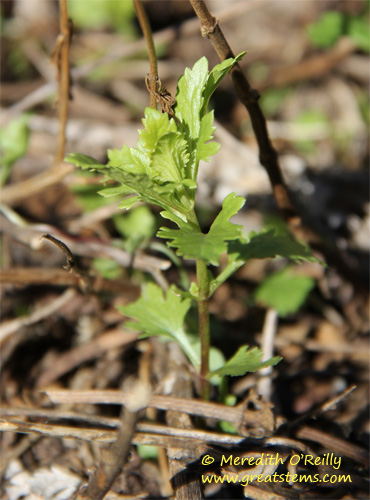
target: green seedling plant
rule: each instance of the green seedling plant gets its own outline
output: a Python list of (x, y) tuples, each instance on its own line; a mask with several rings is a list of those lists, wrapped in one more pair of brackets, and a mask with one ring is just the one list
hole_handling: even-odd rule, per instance
[[(118, 207), (129, 210), (139, 201), (160, 206), (161, 216), (173, 223), (173, 227), (160, 227), (157, 237), (165, 239), (168, 246), (174, 248), (178, 256), (195, 261), (197, 282), (192, 282), (186, 290), (173, 285), (165, 291), (153, 283), (147, 284), (140, 298), (135, 302), (119, 309), (124, 314), (134, 320), (129, 322), (128, 326), (142, 333), (142, 338), (155, 335), (177, 341), (200, 375), (202, 397), (209, 398), (209, 381), (215, 377), (238, 376), (277, 364), (281, 358), (277, 356), (261, 363), (262, 351), (256, 347), (241, 346), (232, 357), (216, 369), (210, 370), (210, 337), (209, 300), (218, 287), (251, 258), (261, 259), (281, 256), (297, 262), (316, 260), (307, 248), (287, 235), (275, 234), (273, 230), (251, 235), (246, 240), (242, 234), (242, 227), (229, 221), (244, 205), (246, 199), (233, 193), (226, 196), (221, 209), (207, 233), (202, 232), (195, 210), (195, 198), (199, 164), (218, 152), (220, 145), (212, 140), (214, 131), (214, 112), (208, 110), (210, 98), (223, 78), (236, 62), (243, 58), (243, 53), (235, 58), (225, 60), (209, 71), (207, 58), (203, 57), (195, 63), (192, 69), (187, 68), (178, 82), (175, 104), (169, 115), (152, 108), (146, 109), (136, 148), (130, 148), (125, 145), (119, 150), (108, 150), (108, 162), (105, 166), (93, 158), (82, 154), (69, 154), (66, 161), (84, 169), (97, 171), (104, 174), (106, 181), (116, 181), (115, 187), (108, 187), (100, 192), (104, 197), (120, 195), (124, 198)], [(197, 304), (199, 321), (197, 336), (187, 331), (185, 319), (193, 302)], [(221, 256), (227, 253), (227, 265), (218, 273)]]

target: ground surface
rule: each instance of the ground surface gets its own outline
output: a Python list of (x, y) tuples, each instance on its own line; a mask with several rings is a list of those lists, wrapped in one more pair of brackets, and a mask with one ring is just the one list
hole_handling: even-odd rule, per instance
[[(308, 35), (308, 26), (330, 10), (342, 14), (343, 24), (366, 16), (363, 1), (212, 1), (207, 4), (217, 17), (234, 53), (249, 50), (241, 65), (252, 85), (261, 91), (261, 102), (286, 181), (307, 224), (334, 245), (335, 260), (326, 268), (316, 264), (290, 265), (294, 275), (312, 278), (313, 287), (301, 305), (284, 315), (256, 299), (256, 289), (269, 276), (289, 265), (284, 259), (250, 261), (228, 283), (221, 286), (211, 301), (213, 343), (229, 358), (242, 343), (260, 347), (268, 331), (272, 331), (271, 348), (284, 359), (266, 380), (255, 374), (229, 379), (224, 388), (213, 389), (212, 402), (224, 402), (227, 394), (235, 397), (244, 425), (231, 435), (218, 406), (205, 415), (197, 395), (197, 378), (176, 346), (153, 339), (138, 340), (116, 308), (137, 299), (142, 283), (153, 280), (163, 286), (178, 281), (180, 274), (153, 236), (161, 223), (157, 209), (147, 223), (155, 228), (133, 257), (127, 252), (135, 243), (138, 222), (127, 224), (116, 204), (96, 196), (100, 179), (77, 172), (69, 165), (55, 162), (60, 122), (54, 105), (56, 71), (50, 59), (58, 34), (58, 11), (56, 2), (3, 1), (1, 123), (4, 128), (21, 117), (24, 122), (2, 139), (3, 169), (9, 173), (2, 191), (2, 319), (0, 334), (2, 354), (1, 398), (2, 402), (2, 499), (71, 499), (101, 461), (108, 443), (116, 440), (120, 411), (113, 390), (132, 390), (132, 380), (139, 375), (151, 384), (158, 399), (140, 416), (128, 460), (106, 498), (173, 498), (170, 480), (175, 462), (188, 470), (190, 481), (209, 471), (230, 478), (236, 469), (222, 463), (222, 456), (246, 457), (279, 456), (283, 461), (264, 469), (253, 463), (250, 474), (311, 474), (309, 481), (253, 482), (247, 485), (206, 484), (206, 498), (273, 498), (334, 499), (368, 498), (369, 393), (368, 302), (369, 205), (368, 196), (368, 102), (369, 72), (368, 53), (346, 35), (345, 26), (331, 45), (316, 47)], [(70, 17), (76, 16), (70, 58), (73, 82), (64, 153), (81, 152), (105, 161), (107, 148), (135, 145), (143, 111), (149, 100), (143, 77), (149, 72), (144, 43), (132, 13), (115, 10), (113, 1), (105, 23), (93, 16), (99, 2), (79, 2), (83, 20), (71, 8)], [(237, 99), (230, 79), (225, 79), (213, 100), (221, 152), (200, 170), (199, 211), (205, 229), (212, 223), (225, 195), (233, 191), (248, 198), (244, 209), (234, 222), (243, 225), (246, 233), (284, 224), (272, 197), (268, 177), (258, 161), (256, 142), (247, 112)], [(205, 54), (213, 67), (218, 61), (209, 41), (201, 37), (190, 3), (181, 1), (145, 1), (158, 45), (160, 79), (173, 95), (179, 75)], [(67, 257), (61, 249), (39, 236), (47, 232), (67, 244), (76, 262), (70, 273), (64, 269)], [(171, 395), (187, 399), (191, 420), (184, 417), (184, 406), (173, 406)], [(87, 390), (100, 390), (98, 404), (91, 404)], [(200, 462), (205, 454), (214, 458), (213, 470)], [(332, 477), (330, 483), (313, 482), (314, 475)], [(49, 391), (70, 391), (62, 402)], [(194, 279), (194, 264), (188, 261), (184, 270)], [(279, 288), (274, 297), (288, 295), (289, 289)], [(15, 161), (3, 160), (15, 150)], [(161, 435), (155, 427), (159, 424), (165, 429)]]

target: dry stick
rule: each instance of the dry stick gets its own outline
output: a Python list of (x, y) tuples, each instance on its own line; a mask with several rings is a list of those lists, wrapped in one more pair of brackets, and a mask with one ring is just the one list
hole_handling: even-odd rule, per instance
[(66, 139), (65, 135), (68, 116), (68, 103), (70, 96), (70, 80), (69, 57), (69, 49), (71, 37), (71, 26), (67, 12), (67, 0), (59, 0), (60, 16), (60, 34), (58, 37), (54, 53), (55, 60), (57, 67), (58, 89), (59, 126), (60, 124), (58, 139), (57, 151), (55, 161), (56, 164), (62, 162), (64, 155), (64, 151)]
[(1, 198), (2, 203), (9, 205), (15, 205), (26, 198), (36, 194), (61, 181), (69, 174), (76, 169), (73, 165), (61, 162), (41, 173), (24, 180), (9, 185), (3, 188)]
[[(204, 498), (201, 480), (188, 466), (195, 459), (200, 457), (182, 448), (176, 448), (172, 447), (167, 449), (167, 452), (171, 477), (171, 483), (175, 492), (176, 500), (199, 500)], [(172, 384), (168, 391), (177, 395), (185, 399), (191, 398), (193, 392), (191, 375), (184, 365), (185, 358), (178, 345), (174, 345), (169, 347), (170, 351), (167, 368), (167, 374), (170, 378)], [(178, 428), (181, 430), (186, 429), (193, 433), (193, 424), (190, 415), (182, 412), (174, 411), (166, 411), (166, 421), (169, 426)]]
[[(83, 280), (79, 276), (67, 273), (64, 269), (57, 268), (27, 267), (12, 267), (5, 269), (0, 269), (0, 284), (13, 284), (26, 286), (30, 284), (35, 285), (70, 286), (75, 286), (86, 293), (86, 285)], [(92, 285), (92, 290), (100, 292), (121, 293), (124, 291), (129, 294), (132, 299), (137, 298), (139, 288), (131, 283), (128, 279), (120, 278), (116, 280), (103, 279), (99, 276), (95, 276)]]
[(106, 452), (98, 467), (89, 478), (88, 485), (82, 488), (76, 497), (76, 500), (82, 500), (86, 499), (93, 500), (102, 500), (113, 484), (115, 480), (121, 472), (124, 465), (127, 459), (138, 419), (142, 409), (146, 407), (151, 395), (151, 388), (146, 384), (139, 380), (130, 387), (129, 401), (124, 410), (121, 426), (119, 427), (116, 440)]
[[(231, 407), (217, 403), (192, 399), (154, 395), (148, 405), (148, 407), (153, 407), (164, 410), (171, 410), (212, 419), (223, 420), (230, 422), (237, 428), (240, 434), (249, 434), (248, 429), (244, 430), (244, 425), (250, 423), (246, 414), (246, 405), (248, 405), (248, 400), (239, 404), (235, 407)], [(70, 403), (99, 404), (125, 404), (127, 396), (124, 392), (116, 390), (56, 390), (43, 390), (54, 404)]]
[(106, 351), (124, 347), (136, 341), (138, 337), (137, 333), (130, 332), (121, 328), (114, 328), (95, 338), (88, 342), (73, 348), (65, 353), (59, 355), (53, 364), (47, 368), (40, 374), (35, 384), (38, 388), (49, 385), (56, 380), (76, 367), (81, 366), (81, 364), (97, 357)]
[(46, 239), (50, 241), (54, 244), (59, 248), (60, 248), (65, 255), (67, 260), (67, 265), (62, 267), (66, 270), (71, 271), (75, 266), (75, 261), (72, 253), (66, 244), (49, 234), (46, 233), (41, 236), (40, 240)]
[(325, 75), (329, 71), (336, 66), (351, 54), (356, 51), (356, 45), (351, 38), (342, 37), (332, 49), (323, 53), (317, 54), (307, 58), (300, 62), (277, 68), (271, 71), (267, 78), (258, 85), (261, 90), (269, 87), (279, 87)]
[(355, 461), (360, 463), (369, 464), (369, 454), (367, 450), (355, 444), (349, 442), (336, 436), (331, 435), (324, 432), (319, 429), (315, 429), (308, 426), (300, 427), (295, 434), (297, 438), (315, 442), (328, 449), (332, 452), (336, 454), (348, 457)]
[(18, 241), (35, 248), (35, 240), (40, 232), (47, 232), (52, 233), (63, 239), (64, 243), (68, 245), (74, 255), (82, 255), (85, 257), (108, 256), (124, 267), (131, 265), (135, 268), (151, 273), (160, 285), (161, 272), (166, 270), (172, 265), (170, 261), (144, 254), (137, 254), (134, 259), (133, 263), (131, 263), (131, 257), (129, 253), (121, 249), (114, 247), (108, 242), (91, 239), (85, 241), (81, 241), (66, 234), (56, 227), (46, 224), (30, 224), (22, 218), (14, 211), (8, 207), (0, 204), (0, 222), (2, 231)]
[[(253, 128), (259, 147), (259, 158), (261, 163), (266, 169), (273, 189), (277, 204), (287, 218), (288, 222), (296, 226), (299, 222), (283, 180), (278, 162), (277, 154), (270, 141), (266, 125), (265, 118), (258, 103), (260, 95), (257, 90), (252, 89), (248, 81), (240, 68), (239, 64), (235, 64), (230, 72), (238, 96), (249, 112)], [(222, 60), (235, 57), (220, 28), (218, 19), (211, 15), (203, 0), (189, 0), (192, 6), (201, 23), (202, 29), (202, 36), (209, 38), (220, 59)]]
[[(143, 424), (138, 424), (138, 432), (135, 433), (132, 440), (132, 444), (144, 444), (164, 447), (165, 448), (179, 448), (197, 450), (199, 446), (204, 446), (204, 443), (219, 445), (234, 445), (236, 446), (245, 442), (245, 437), (206, 431), (179, 429), (161, 426), (164, 432), (158, 433), (155, 428), (153, 433), (146, 429), (144, 432), (139, 431)], [(105, 429), (83, 429), (74, 427), (25, 422), (12, 419), (0, 419), (0, 432), (8, 431), (26, 434), (37, 434), (43, 436), (48, 436), (68, 438), (74, 438), (86, 441), (109, 443), (115, 442), (117, 438), (117, 432)], [(147, 427), (151, 424), (146, 424)]]
[[(237, 95), (249, 113), (254, 132), (259, 148), (259, 159), (261, 164), (266, 170), (271, 183), (275, 200), (291, 231), (299, 239), (305, 241), (324, 254), (329, 264), (335, 266), (350, 283), (354, 283), (362, 289), (368, 289), (369, 284), (364, 279), (364, 273), (353, 264), (346, 259), (344, 254), (330, 241), (325, 240), (305, 225), (292, 202), (280, 170), (277, 153), (273, 147), (268, 134), (265, 117), (258, 103), (260, 95), (256, 89), (252, 89), (239, 64), (235, 64), (230, 73)], [(209, 38), (214, 48), (221, 60), (235, 57), (219, 26), (218, 19), (211, 15), (203, 0), (189, 0), (202, 26), (202, 34), (205, 38)]]
[[(273, 356), (275, 335), (277, 330), (278, 316), (277, 311), (271, 308), (267, 310), (263, 327), (261, 347), (263, 354), (261, 361), (265, 361), (269, 359)], [(263, 396), (267, 402), (271, 399), (272, 374), (273, 370), (272, 366), (262, 369), (259, 374), (260, 378), (258, 382), (258, 393)]]
[[(228, 445), (237, 446), (242, 445), (253, 446), (282, 446), (299, 451), (306, 455), (317, 456), (315, 452), (299, 439), (315, 442), (335, 453), (349, 458), (358, 463), (369, 464), (368, 451), (362, 447), (322, 431), (305, 426), (299, 429), (296, 433), (295, 439), (284, 437), (272, 437), (253, 440), (240, 436), (195, 429), (180, 429), (150, 424), (139, 424), (132, 440), (132, 444), (143, 444), (154, 445), (169, 448), (182, 448), (194, 451), (198, 457), (202, 455), (205, 443), (210, 446), (214, 445), (223, 446)], [(58, 419), (62, 420), (71, 418), (77, 421), (106, 426), (116, 428), (120, 426), (120, 420), (74, 414), (63, 412), (58, 413), (45, 409), (33, 409), (5, 408), (1, 410), (0, 431), (8, 431), (26, 434), (35, 434), (41, 436), (48, 436), (68, 438), (74, 438), (86, 441), (112, 443), (117, 440), (117, 432), (110, 429), (79, 428), (75, 427), (22, 421), (7, 417), (23, 415), (35, 418)]]
[(150, 66), (149, 86), (150, 90), (150, 107), (155, 109), (157, 108), (157, 104), (155, 96), (157, 91), (158, 73), (157, 57), (156, 54), (150, 24), (147, 17), (146, 13), (141, 0), (133, 0), (134, 5), (138, 20), (147, 44)]
[(18, 331), (20, 328), (31, 325), (53, 314), (70, 301), (77, 295), (76, 289), (68, 288), (64, 293), (45, 305), (37, 306), (33, 312), (26, 316), (2, 322), (0, 325), (0, 344), (10, 335)]

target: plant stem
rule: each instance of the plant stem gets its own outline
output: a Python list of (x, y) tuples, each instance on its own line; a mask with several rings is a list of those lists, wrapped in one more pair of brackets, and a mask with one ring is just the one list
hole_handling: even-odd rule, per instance
[(200, 259), (196, 259), (196, 269), (199, 292), (198, 310), (199, 318), (199, 331), (201, 347), (201, 366), (200, 370), (201, 388), (201, 392), (203, 399), (208, 400), (210, 396), (210, 390), (208, 378), (209, 372), (210, 331), (209, 316), (209, 287), (210, 285), (207, 266), (206, 262)]
[(137, 16), (139, 23), (147, 44), (150, 66), (149, 86), (151, 91), (150, 94), (150, 107), (156, 109), (157, 109), (157, 104), (155, 96), (157, 91), (158, 71), (157, 58), (151, 29), (150, 24), (141, 0), (133, 0), (134, 5)]

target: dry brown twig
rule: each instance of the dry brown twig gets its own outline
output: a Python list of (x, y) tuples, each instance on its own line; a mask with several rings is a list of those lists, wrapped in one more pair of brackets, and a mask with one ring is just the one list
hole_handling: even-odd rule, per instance
[(14, 333), (23, 327), (31, 325), (53, 314), (73, 299), (77, 293), (73, 288), (68, 288), (64, 293), (46, 304), (37, 306), (29, 315), (20, 317), (12, 320), (4, 321), (0, 326), (0, 344), (10, 335)]
[(79, 491), (76, 496), (76, 500), (82, 500), (86, 499), (93, 500), (102, 500), (121, 471), (127, 459), (137, 423), (141, 410), (145, 408), (150, 398), (150, 388), (142, 382), (138, 381), (131, 387), (130, 393), (130, 397), (125, 408), (120, 426), (117, 433), (117, 437), (110, 448), (105, 452), (99, 465), (93, 472), (89, 478), (88, 485)]
[[(62, 268), (22, 267), (11, 267), (7, 269), (0, 269), (0, 284), (21, 285), (26, 286), (31, 284), (36, 285), (42, 285), (51, 284), (54, 286), (72, 286), (77, 287), (85, 292), (86, 288), (84, 283), (79, 276), (67, 273)], [(127, 279), (109, 280), (111, 279), (102, 279), (101, 276), (96, 276), (92, 283), (92, 290), (96, 292), (100, 291), (104, 292), (119, 293), (125, 292), (126, 296), (134, 299), (137, 297), (139, 288)]]
[[(265, 168), (269, 178), (276, 203), (286, 221), (289, 228), (296, 238), (306, 242), (325, 256), (328, 263), (334, 267), (351, 283), (356, 283), (357, 286), (367, 290), (369, 285), (365, 280), (361, 269), (352, 264), (338, 247), (311, 229), (302, 218), (292, 200), (288, 189), (284, 181), (279, 164), (277, 153), (270, 140), (264, 115), (258, 103), (260, 96), (259, 92), (252, 88), (237, 62), (230, 71), (231, 77), (238, 97), (249, 113), (252, 125), (259, 149), (259, 158), (261, 165)], [(211, 14), (203, 0), (189, 0), (201, 24), (201, 30), (202, 36), (209, 39), (216, 52), (221, 60), (235, 57), (220, 27), (218, 19)]]
[(157, 101), (156, 97), (158, 81), (158, 69), (157, 58), (154, 45), (150, 24), (141, 0), (133, 0), (134, 5), (137, 17), (142, 31), (144, 36), (148, 51), (150, 66), (150, 73), (146, 80), (148, 89), (150, 93), (150, 107), (156, 109), (157, 107)]
[[(230, 71), (231, 76), (237, 95), (246, 108), (250, 116), (255, 135), (259, 148), (259, 158), (261, 163), (265, 168), (269, 177), (277, 204), (292, 228), (296, 228), (300, 225), (300, 221), (292, 204), (280, 170), (277, 154), (271, 143), (268, 133), (265, 118), (258, 102), (260, 95), (257, 90), (252, 89), (239, 64), (235, 64)], [(204, 1), (200, 0), (189, 0), (201, 24), (201, 28), (202, 36), (209, 39), (217, 54), (221, 60), (235, 57), (232, 50), (223, 34), (217, 18), (211, 15)]]
[[(234, 407), (230, 407), (216, 403), (191, 399), (154, 395), (148, 405), (149, 407), (153, 407), (164, 410), (171, 410), (202, 417), (228, 421), (236, 427), (241, 435), (261, 438), (267, 435), (271, 435), (278, 425), (275, 421), (270, 404), (264, 402), (252, 391), (246, 400)], [(54, 404), (69, 403), (108, 404), (124, 404), (127, 395), (121, 391), (111, 390), (100, 391), (98, 390), (78, 391), (62, 390), (46, 390), (45, 392)], [(254, 406), (253, 411), (249, 407), (250, 405)]]
[[(167, 453), (172, 486), (175, 492), (177, 500), (188, 500), (192, 499), (196, 500), (204, 498), (202, 484), (199, 475), (194, 474), (192, 470), (188, 468), (188, 464), (194, 461), (194, 454), (183, 448), (176, 448), (172, 447), (167, 449)], [(186, 400), (190, 400), (193, 396), (193, 387), (191, 374), (187, 368), (185, 358), (178, 345), (173, 344), (169, 347), (171, 355), (168, 357), (166, 373), (168, 380), (166, 387), (166, 392), (170, 394), (175, 394)], [(193, 429), (193, 425), (190, 414), (170, 409), (166, 413), (166, 421), (169, 426), (181, 429), (188, 429), (191, 433)]]
[(336, 66), (350, 55), (356, 51), (356, 44), (349, 38), (340, 38), (337, 44), (329, 51), (312, 56), (296, 64), (288, 66), (280, 67), (272, 71), (266, 80), (262, 81), (259, 87), (263, 89), (270, 87), (274, 87), (283, 86), (301, 81), (319, 77), (327, 74), (330, 70)]
[[(121, 420), (71, 412), (50, 410), (42, 408), (31, 409), (27, 408), (9, 408), (3, 407), (1, 411), (0, 430), (37, 435), (79, 439), (104, 443), (113, 443), (118, 434), (110, 428), (119, 428)], [(167, 448), (182, 448), (193, 451), (199, 457), (204, 449), (204, 444), (223, 446), (237, 446), (247, 443), (257, 444), (255, 440), (251, 441), (245, 437), (195, 429), (180, 429), (167, 426), (145, 423), (138, 423), (131, 444), (142, 444), (155, 445)], [(332, 435), (308, 426), (303, 426), (295, 432), (296, 439), (281, 436), (258, 439), (258, 446), (283, 446), (314, 457), (318, 455), (309, 447), (298, 439), (303, 439), (317, 443), (339, 455), (345, 456), (358, 463), (366, 465), (370, 462), (367, 450), (359, 446)], [(11, 417), (23, 416), (52, 420), (72, 419), (76, 421), (107, 427), (108, 429), (83, 429), (74, 427), (23, 421)]]
[(138, 338), (138, 334), (119, 328), (114, 328), (95, 338), (88, 342), (73, 348), (65, 353), (59, 355), (57, 359), (51, 366), (41, 373), (36, 382), (36, 387), (40, 388), (48, 385), (78, 366), (85, 362), (95, 358), (112, 349), (116, 349), (134, 343)]
[(69, 56), (69, 50), (72, 33), (72, 22), (68, 19), (67, 6), (67, 0), (59, 0), (59, 11), (60, 31), (52, 57), (55, 62), (57, 69), (58, 91), (58, 98), (57, 98), (59, 113), (59, 129), (57, 151), (55, 159), (55, 163), (57, 164), (63, 161), (66, 138), (65, 135), (68, 118), (68, 102), (70, 98), (70, 79)]
[(106, 256), (111, 258), (124, 267), (128, 267), (132, 265), (135, 268), (151, 273), (156, 281), (162, 286), (166, 285), (163, 282), (164, 278), (162, 272), (170, 267), (171, 261), (163, 259), (137, 252), (133, 260), (131, 254), (104, 241), (104, 242), (94, 239), (81, 241), (66, 234), (56, 227), (46, 224), (30, 224), (9, 207), (5, 205), (0, 205), (0, 219), (3, 232), (10, 235), (15, 239), (33, 248), (37, 248), (40, 244), (39, 239), (42, 233), (49, 233), (60, 239), (67, 246), (73, 254), (88, 257)]

